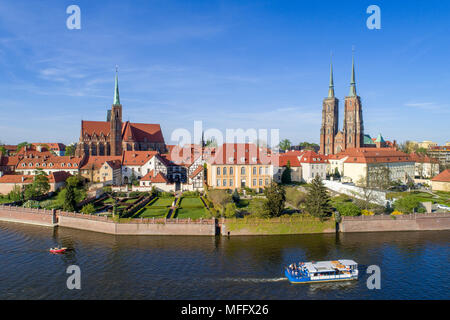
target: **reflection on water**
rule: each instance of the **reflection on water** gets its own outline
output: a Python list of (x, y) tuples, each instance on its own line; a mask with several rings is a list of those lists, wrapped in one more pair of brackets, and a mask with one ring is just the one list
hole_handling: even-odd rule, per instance
[[(215, 237), (153, 236), (121, 237), (62, 228), (57, 229), (0, 222), (0, 299), (218, 299), (448, 299), (450, 286), (449, 240), (450, 232), (409, 232), (303, 235), (297, 236)], [(360, 279), (356, 281), (304, 284), (291, 284), (284, 278), (283, 267), (293, 262), (307, 261), (334, 260), (338, 258), (354, 259), (360, 266)], [(81, 267), (82, 291), (71, 291), (66, 288), (66, 267), (74, 264)], [(367, 267), (374, 264), (381, 267), (381, 290), (370, 290), (366, 289)], [(57, 245), (61, 245), (72, 249), (64, 255), (50, 255), (47, 249)], [(423, 276), (424, 267), (428, 270), (427, 277)]]

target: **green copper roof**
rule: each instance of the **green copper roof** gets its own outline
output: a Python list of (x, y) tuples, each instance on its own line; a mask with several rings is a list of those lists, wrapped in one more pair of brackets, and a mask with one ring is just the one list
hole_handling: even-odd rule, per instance
[(113, 105), (120, 105), (119, 89), (118, 82), (118, 73), (116, 68), (115, 88), (114, 98), (114, 102)]
[(375, 144), (374, 142), (370, 136), (371, 135), (364, 135), (364, 144), (367, 145), (371, 145)]
[(329, 85), (328, 98), (333, 98), (334, 96), (334, 87), (333, 74), (333, 70), (332, 61), (330, 64), (330, 81)]
[(352, 57), (352, 70), (351, 81), (350, 92), (349, 96), (356, 96), (356, 86), (355, 75), (355, 71), (354, 54)]
[(375, 141), (376, 142), (384, 143), (385, 141), (381, 134), (382, 133), (380, 133)]

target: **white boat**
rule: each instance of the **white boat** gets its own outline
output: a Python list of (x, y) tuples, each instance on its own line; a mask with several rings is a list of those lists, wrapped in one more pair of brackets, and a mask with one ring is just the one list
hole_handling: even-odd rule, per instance
[(306, 283), (317, 282), (340, 281), (354, 280), (358, 279), (358, 264), (352, 260), (341, 259), (343, 260), (328, 261), (299, 263), (297, 264), (293, 263), (285, 269), (285, 275), (291, 283)]

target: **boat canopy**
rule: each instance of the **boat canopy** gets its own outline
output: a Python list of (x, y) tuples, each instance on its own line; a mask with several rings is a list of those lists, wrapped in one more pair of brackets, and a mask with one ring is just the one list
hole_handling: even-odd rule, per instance
[(339, 260), (339, 261), (342, 265), (349, 266), (357, 266), (357, 263), (356, 262), (352, 260), (348, 260), (344, 259), (345, 260)]

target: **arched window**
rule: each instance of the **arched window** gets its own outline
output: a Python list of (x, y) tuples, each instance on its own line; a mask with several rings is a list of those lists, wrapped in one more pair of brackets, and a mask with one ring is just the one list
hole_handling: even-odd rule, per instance
[(245, 175), (245, 167), (241, 167), (241, 175)]

